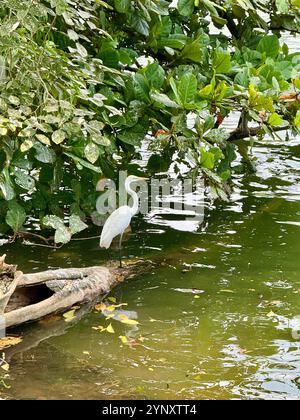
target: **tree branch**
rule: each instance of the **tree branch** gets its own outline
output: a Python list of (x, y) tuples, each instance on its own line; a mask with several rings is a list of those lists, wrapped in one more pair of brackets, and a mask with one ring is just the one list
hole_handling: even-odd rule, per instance
[[(257, 126), (259, 127), (248, 128), (246, 132), (240, 128), (238, 128), (234, 130), (230, 133), (230, 138), (229, 136), (228, 141), (233, 141), (250, 137), (254, 137), (258, 135), (261, 131), (263, 127)], [(278, 126), (280, 127), (273, 127), (272, 130), (274, 132), (284, 131), (289, 129), (292, 127), (288, 126), (284, 126), (286, 127)]]

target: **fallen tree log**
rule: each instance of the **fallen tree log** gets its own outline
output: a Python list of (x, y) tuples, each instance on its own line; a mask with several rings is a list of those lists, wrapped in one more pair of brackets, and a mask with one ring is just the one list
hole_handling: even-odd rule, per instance
[(26, 322), (38, 320), (51, 314), (62, 312), (76, 304), (92, 301), (105, 295), (115, 286), (127, 278), (141, 273), (145, 268), (135, 266), (119, 269), (113, 266), (109, 267), (100, 266), (84, 268), (77, 268), (52, 270), (31, 274), (24, 274), (16, 269), (18, 267), (5, 264), (5, 254), (0, 260), (0, 316), (5, 327), (8, 328), (22, 324)]

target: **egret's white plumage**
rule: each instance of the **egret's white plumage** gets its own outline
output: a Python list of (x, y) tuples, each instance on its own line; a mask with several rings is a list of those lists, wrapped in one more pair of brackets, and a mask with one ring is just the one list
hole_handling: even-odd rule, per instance
[(133, 199), (133, 206), (122, 206), (113, 212), (106, 221), (102, 231), (100, 242), (100, 247), (108, 249), (111, 245), (114, 238), (120, 235), (120, 247), (121, 245), (122, 237), (125, 231), (130, 224), (132, 218), (138, 211), (139, 201), (137, 193), (131, 189), (130, 184), (135, 181), (146, 178), (139, 178), (135, 176), (129, 176), (125, 182), (125, 187), (126, 191)]
[(119, 235), (121, 235), (127, 229), (131, 222), (132, 214), (128, 212), (129, 206), (122, 206), (111, 214), (107, 220), (103, 228), (100, 241), (100, 247), (108, 249), (111, 245), (113, 239)]

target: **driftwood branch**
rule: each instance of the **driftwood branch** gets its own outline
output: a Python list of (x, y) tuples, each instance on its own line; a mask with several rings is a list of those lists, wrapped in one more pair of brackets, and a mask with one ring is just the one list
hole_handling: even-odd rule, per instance
[(138, 261), (134, 264), (125, 267), (121, 269), (112, 264), (111, 266), (99, 266), (84, 268), (78, 268), (51, 270), (38, 273), (28, 274), (24, 274), (17, 270), (17, 266), (5, 264), (3, 255), (0, 259), (0, 315), (6, 328), (18, 325), (25, 322), (38, 320), (48, 315), (56, 313), (62, 312), (76, 304), (99, 300), (105, 295), (115, 286), (124, 280), (124, 278), (131, 278), (135, 276), (148, 271), (153, 267), (152, 263), (142, 263)]

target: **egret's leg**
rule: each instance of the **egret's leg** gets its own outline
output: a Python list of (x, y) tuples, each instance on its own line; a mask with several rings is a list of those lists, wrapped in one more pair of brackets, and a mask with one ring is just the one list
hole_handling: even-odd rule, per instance
[(120, 268), (122, 268), (122, 246), (123, 232), (120, 236), (119, 245), (119, 256)]

